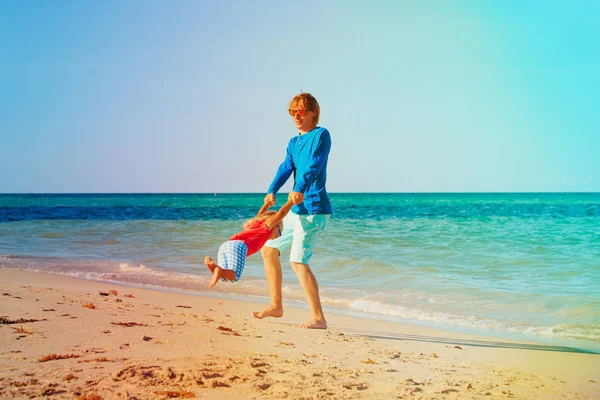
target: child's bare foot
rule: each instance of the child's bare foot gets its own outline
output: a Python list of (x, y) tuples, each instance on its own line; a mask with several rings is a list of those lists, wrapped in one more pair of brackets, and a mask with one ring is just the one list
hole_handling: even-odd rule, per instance
[(253, 316), (258, 319), (262, 319), (266, 317), (272, 317), (279, 318), (283, 316), (283, 309), (284, 308), (271, 305), (264, 310), (265, 311), (259, 312), (253, 312)]
[(219, 279), (224, 278), (232, 282), (235, 278), (235, 271), (227, 269), (224, 269), (220, 267), (215, 264), (214, 267), (213, 276), (209, 284), (209, 288), (211, 288), (216, 285)]
[(214, 262), (210, 256), (206, 256), (204, 260), (205, 265), (208, 267), (211, 272), (212, 273), (213, 273), (216, 266), (217, 266)]

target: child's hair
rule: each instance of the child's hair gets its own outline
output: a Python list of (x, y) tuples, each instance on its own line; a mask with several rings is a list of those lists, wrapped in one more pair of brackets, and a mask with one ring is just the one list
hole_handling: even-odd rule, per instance
[(256, 221), (264, 221), (270, 217), (271, 216), (276, 214), (277, 212), (273, 210), (268, 210), (266, 211), (252, 219), (251, 219), (244, 223), (243, 228), (244, 229), (252, 223)]

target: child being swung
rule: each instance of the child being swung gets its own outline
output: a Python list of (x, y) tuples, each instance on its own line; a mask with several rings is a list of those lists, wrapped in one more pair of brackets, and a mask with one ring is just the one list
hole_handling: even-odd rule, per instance
[(294, 203), (290, 200), (276, 212), (268, 209), (275, 204), (273, 201), (265, 199), (265, 202), (255, 217), (244, 224), (243, 230), (232, 237), (221, 245), (218, 252), (218, 260), (216, 265), (210, 256), (206, 256), (204, 260), (205, 264), (209, 269), (213, 275), (208, 287), (211, 288), (217, 283), (219, 279), (233, 282), (238, 281), (243, 271), (247, 257), (259, 251), (269, 239), (274, 239), (280, 236), (283, 229), (283, 219), (289, 212)]

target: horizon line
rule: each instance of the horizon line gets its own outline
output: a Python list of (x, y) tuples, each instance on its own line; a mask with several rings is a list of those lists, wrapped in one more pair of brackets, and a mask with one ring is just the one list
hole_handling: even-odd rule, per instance
[[(226, 191), (222, 192), (0, 192), (0, 195), (212, 195), (250, 195), (267, 194), (267, 192), (231, 192)], [(417, 192), (371, 191), (341, 191), (337, 192), (328, 192), (328, 194), (600, 194), (600, 191), (466, 191), (462, 192), (458, 191), (448, 192), (440, 191), (442, 192), (430, 191)], [(277, 193), (290, 193), (285, 191)]]

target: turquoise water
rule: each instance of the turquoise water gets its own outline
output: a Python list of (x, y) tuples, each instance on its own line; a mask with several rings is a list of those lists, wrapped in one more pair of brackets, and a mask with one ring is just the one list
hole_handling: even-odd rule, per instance
[[(322, 300), (329, 312), (358, 313), (371, 317), (509, 337), (521, 337), (549, 343), (570, 343), (583, 347), (600, 349), (600, 193), (490, 194), (331, 194), (334, 214), (317, 247), (311, 266), (320, 283)], [(115, 195), (0, 195), (0, 267), (53, 272), (87, 279), (106, 280), (143, 286), (200, 292), (207, 291), (209, 273), (202, 263), (204, 255), (215, 256), (220, 244), (239, 229), (244, 221), (254, 215), (262, 203), (263, 194), (153, 194)], [(218, 284), (216, 292), (265, 298), (268, 293), (260, 254), (249, 258), (242, 280), (235, 284)], [(292, 270), (284, 262), (284, 298), (291, 302), (304, 302), (304, 297)]]

